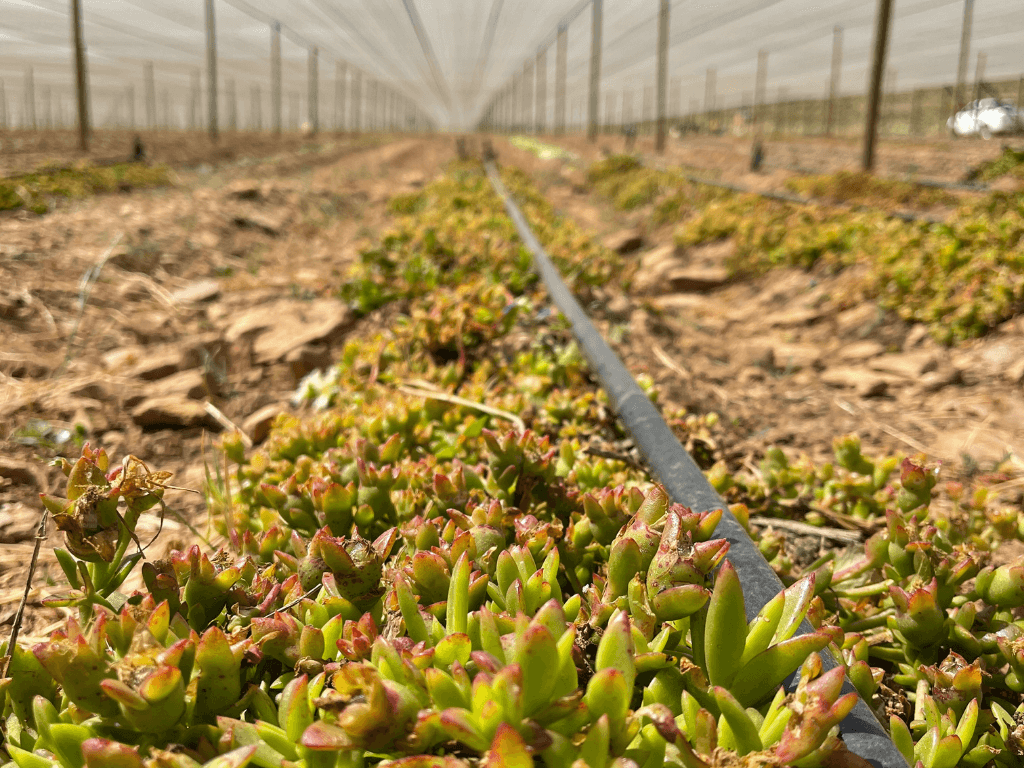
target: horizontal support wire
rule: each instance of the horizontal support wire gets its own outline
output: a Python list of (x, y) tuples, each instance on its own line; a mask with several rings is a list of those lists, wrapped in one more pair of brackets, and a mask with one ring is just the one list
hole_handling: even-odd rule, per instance
[[(727, 540), (730, 545), (728, 557), (741, 577), (748, 621), (784, 587), (778, 577), (651, 402), (601, 335), (571, 293), (502, 181), (495, 165), (489, 161), (486, 166), (489, 179), (500, 197), (524, 244), (533, 256), (535, 269), (541, 277), (552, 301), (570, 323), (575, 337), (608, 396), (614, 410), (644, 457), (653, 475), (665, 488), (673, 500), (699, 512), (722, 509), (724, 515), (714, 534)], [(907, 768), (906, 762), (875, 716), (858, 694), (857, 704), (840, 725), (841, 735), (848, 748), (877, 768)], [(823, 668), (829, 670), (839, 665), (828, 650), (821, 652)], [(802, 635), (815, 631), (805, 618), (798, 629)], [(842, 689), (844, 693), (857, 692), (846, 678)], [(794, 688), (794, 675), (787, 682), (787, 687)]]

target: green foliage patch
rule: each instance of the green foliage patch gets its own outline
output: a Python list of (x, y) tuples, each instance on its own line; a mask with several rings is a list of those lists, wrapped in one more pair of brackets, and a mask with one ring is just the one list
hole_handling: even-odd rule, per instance
[(153, 166), (137, 163), (122, 163), (110, 166), (86, 166), (78, 168), (41, 169), (33, 173), (0, 180), (0, 210), (27, 208), (37, 213), (49, 211), (51, 198), (80, 198), (127, 189), (170, 185), (169, 168), (161, 165)]

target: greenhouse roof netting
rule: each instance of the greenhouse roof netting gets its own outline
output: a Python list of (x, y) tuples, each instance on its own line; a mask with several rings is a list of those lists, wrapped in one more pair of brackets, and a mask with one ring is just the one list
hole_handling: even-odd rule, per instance
[[(270, 97), (270, 24), (281, 23), (283, 95), (289, 119), (295, 122), (305, 113), (308, 50), (318, 48), (320, 111), (330, 125), (338, 62), (348, 63), (344, 78), (357, 71), (405, 96), (436, 124), (460, 130), (476, 124), (495, 93), (540, 52), (552, 47), (560, 24), (567, 29), (567, 84), (570, 104), (581, 106), (589, 67), (592, 2), (583, 0), (214, 0), (219, 79), (251, 107), (241, 121), (257, 119), (256, 104)], [(715, 97), (721, 105), (749, 101), (759, 49), (768, 51), (768, 96), (821, 96), (827, 87), (835, 27), (842, 27), (842, 92), (861, 93), (865, 87), (877, 3), (866, 0), (675, 0), (671, 1), (669, 73), (678, 85), (677, 111), (704, 98), (706, 71), (715, 69)], [(124, 119), (126, 93), (142, 93), (145, 62), (152, 62), (160, 102), (169, 120), (183, 120), (198, 81), (205, 88), (205, 0), (82, 0), (91, 94), (97, 124)], [(70, 120), (73, 90), (69, 0), (0, 0), (0, 68), (5, 114), (14, 125), (43, 109), (53, 121)], [(965, 0), (896, 0), (886, 88), (900, 90), (952, 83), (956, 78)], [(659, 0), (604, 0), (602, 87), (610, 92), (636, 92), (638, 103), (654, 80)], [(1024, 68), (1019, 55), (1024, 8), (1020, 0), (977, 0), (974, 4), (968, 80), (980, 65), (988, 78), (1018, 77)], [(555, 55), (543, 59), (549, 83), (554, 77)], [(555, 89), (547, 87), (549, 110)]]

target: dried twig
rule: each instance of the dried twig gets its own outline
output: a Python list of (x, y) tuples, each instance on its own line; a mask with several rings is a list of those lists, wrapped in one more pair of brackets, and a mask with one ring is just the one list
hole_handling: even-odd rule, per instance
[(751, 522), (762, 527), (773, 527), (789, 531), (800, 535), (815, 536), (845, 543), (858, 543), (863, 539), (860, 532), (828, 527), (820, 527), (797, 521), (759, 516), (751, 517)]
[(587, 446), (584, 450), (586, 454), (598, 457), (610, 459), (619, 461), (634, 469), (647, 472), (646, 468), (630, 456), (628, 454), (611, 451), (591, 446)]
[(210, 402), (204, 402), (204, 408), (207, 413), (226, 429), (230, 431), (237, 431), (244, 446), (248, 449), (253, 447), (252, 441), (244, 431), (237, 425), (229, 419), (226, 415)]
[(61, 364), (51, 376), (56, 378), (63, 370), (72, 357), (73, 346), (92, 288), (104, 267), (123, 237), (123, 232), (118, 232), (97, 263), (84, 273), (79, 283), (79, 311), (69, 335), (65, 357)]
[(44, 509), (37, 531), (32, 555), (29, 564), (25, 587), (20, 604), (14, 618), (10, 639), (8, 645), (8, 652), (1, 677), (6, 677), (9, 666), (13, 657), (25, 609), (31, 590), (32, 582), (42, 543), (46, 540), (46, 525), (48, 518), (48, 510)]
[(692, 381), (692, 375), (680, 365), (670, 358), (668, 354), (656, 343), (652, 343), (652, 350), (657, 358), (663, 365), (681, 376), (688, 381)]
[(479, 403), (445, 392), (418, 388), (400, 384), (397, 388), (402, 392), (409, 395), (451, 403), (469, 408), (500, 418), (510, 421), (515, 425), (520, 432), (526, 432), (526, 426), (521, 418), (509, 412)]

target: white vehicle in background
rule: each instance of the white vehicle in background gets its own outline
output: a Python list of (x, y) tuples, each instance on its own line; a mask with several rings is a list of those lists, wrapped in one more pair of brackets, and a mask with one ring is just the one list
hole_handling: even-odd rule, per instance
[(986, 140), (997, 134), (1010, 134), (1024, 131), (1024, 112), (1011, 102), (1001, 102), (994, 98), (985, 98), (969, 103), (947, 120), (947, 128), (955, 136), (979, 136)]

